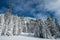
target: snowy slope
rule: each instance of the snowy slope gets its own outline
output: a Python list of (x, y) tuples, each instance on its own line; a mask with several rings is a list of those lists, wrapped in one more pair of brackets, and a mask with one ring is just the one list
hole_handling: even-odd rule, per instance
[(18, 36), (8, 36), (10, 37), (6, 36), (0, 36), (0, 40), (60, 40), (60, 39), (46, 39), (36, 38), (32, 37), (20, 36), (16, 37)]

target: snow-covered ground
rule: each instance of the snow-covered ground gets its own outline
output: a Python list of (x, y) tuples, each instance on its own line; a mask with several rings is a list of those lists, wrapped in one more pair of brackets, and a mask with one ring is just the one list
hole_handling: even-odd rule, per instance
[(0, 40), (60, 40), (60, 39), (47, 39), (37, 38), (24, 36), (8, 36), (10, 37), (6, 36), (0, 36)]
[(33, 37), (34, 34), (32, 33), (23, 33), (22, 31), (21, 35), (17, 36), (0, 36), (0, 40), (60, 40), (60, 39), (45, 39)]
[(21, 32), (21, 35), (24, 36), (28, 36), (33, 37), (34, 35), (34, 33), (27, 33)]
[(0, 36), (0, 40), (60, 40), (60, 39), (45, 39), (33, 37), (34, 34), (32, 33), (23, 33), (22, 31), (21, 35), (17, 36)]

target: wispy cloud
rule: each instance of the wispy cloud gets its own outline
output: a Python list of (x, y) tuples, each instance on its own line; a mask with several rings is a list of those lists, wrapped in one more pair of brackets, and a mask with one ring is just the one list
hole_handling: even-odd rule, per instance
[(46, 4), (46, 8), (49, 10), (55, 11), (55, 15), (54, 13), (55, 17), (59, 20), (60, 23), (60, 0), (54, 0), (53, 2), (51, 1), (47, 3), (49, 4)]
[(48, 10), (53, 10), (57, 13), (55, 14), (60, 14), (60, 0), (56, 0), (55, 2), (51, 2), (46, 6)]
[[(48, 15), (48, 14), (54, 16), (54, 15), (57, 16), (60, 15), (60, 5), (59, 5), (60, 4), (60, 0), (5, 0), (5, 2), (4, 2), (4, 0), (3, 1), (1, 0), (0, 3), (1, 1), (4, 2), (4, 3), (2, 7), (4, 7), (3, 12), (7, 7), (6, 6), (7, 4), (9, 4), (9, 1), (10, 1), (13, 7), (13, 12), (14, 14), (17, 14), (21, 16), (21, 15), (24, 15), (24, 16), (30, 16), (30, 17), (32, 16), (32, 17), (37, 17), (40, 18), (41, 16), (43, 16), (43, 15)], [(5, 4), (6, 3), (6, 5)], [(2, 3), (1, 3), (2, 4)], [(0, 7), (1, 8), (1, 7)], [(1, 10), (1, 9), (0, 10)]]
[[(46, 3), (45, 5), (44, 2), (48, 2), (49, 1), (39, 0), (13, 0), (12, 2), (13, 6), (13, 10), (16, 10), (14, 12), (18, 14), (20, 13), (20, 15), (23, 14), (27, 15), (28, 17), (30, 13), (30, 16), (39, 17), (42, 15), (46, 15), (50, 14), (50, 16), (52, 14), (50, 9), (50, 12), (51, 13), (48, 13), (49, 11), (47, 11), (47, 8), (45, 8)], [(40, 16), (37, 14), (42, 14)]]

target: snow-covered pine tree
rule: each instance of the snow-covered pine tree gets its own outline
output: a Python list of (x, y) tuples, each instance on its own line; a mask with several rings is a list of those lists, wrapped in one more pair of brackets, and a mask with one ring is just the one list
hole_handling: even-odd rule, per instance
[(42, 31), (43, 27), (43, 21), (40, 19), (38, 19), (34, 22), (36, 22), (35, 25), (35, 30), (34, 34), (36, 34), (34, 36), (38, 37), (43, 38), (43, 29)]
[(57, 18), (55, 18), (53, 22), (54, 22), (55, 26), (54, 30), (55, 29), (56, 30), (56, 34), (55, 38), (60, 38), (60, 33), (59, 29), (60, 31), (59, 27), (60, 29), (59, 24)]
[(54, 20), (51, 16), (48, 16), (46, 24), (47, 24), (47, 29), (50, 31), (46, 33), (50, 33), (51, 38), (56, 38), (59, 32), (59, 31)]

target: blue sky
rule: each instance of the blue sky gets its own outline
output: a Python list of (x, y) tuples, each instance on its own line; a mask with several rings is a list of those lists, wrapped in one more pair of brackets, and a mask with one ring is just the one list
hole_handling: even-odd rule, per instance
[(46, 18), (47, 15), (51, 15), (52, 17), (56, 17), (60, 19), (60, 7), (59, 9), (60, 5), (59, 7), (60, 0), (55, 1), (57, 0), (0, 0), (0, 13), (5, 13), (9, 7), (9, 3), (11, 3), (13, 9), (12, 10), (12, 14), (15, 14), (13, 15), (17, 14), (19, 16), (34, 17), (35, 18), (41, 18), (45, 16)]

